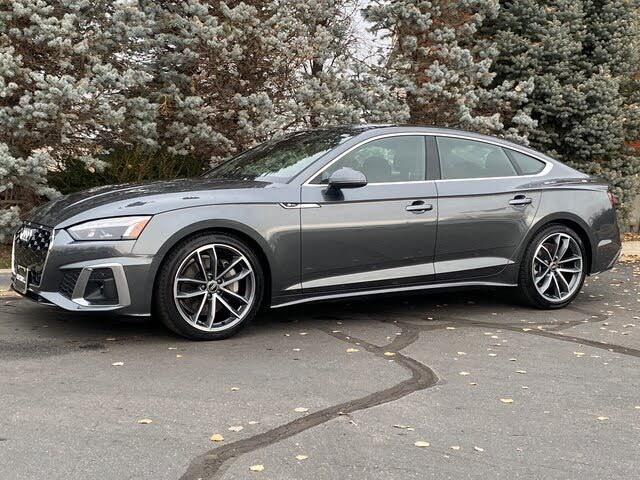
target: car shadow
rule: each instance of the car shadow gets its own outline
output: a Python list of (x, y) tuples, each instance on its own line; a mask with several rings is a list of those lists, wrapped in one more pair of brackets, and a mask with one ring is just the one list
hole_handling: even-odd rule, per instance
[[(472, 304), (494, 309), (524, 308), (514, 299), (514, 290), (504, 288), (479, 288), (477, 289), (454, 290), (362, 297), (353, 299), (316, 302), (261, 311), (251, 326), (239, 334), (252, 336), (259, 335), (276, 324), (309, 322), (332, 319), (347, 320), (383, 314), (387, 316), (410, 314), (413, 310), (417, 314), (445, 306), (458, 310)], [(27, 329), (38, 333), (39, 337), (59, 337), (71, 342), (103, 341), (114, 338), (164, 343), (189, 340), (183, 339), (166, 328), (156, 317), (134, 317), (105, 312), (82, 313), (65, 311), (54, 307), (46, 307), (22, 300), (14, 300), (0, 310), (17, 319), (12, 325), (17, 329)]]

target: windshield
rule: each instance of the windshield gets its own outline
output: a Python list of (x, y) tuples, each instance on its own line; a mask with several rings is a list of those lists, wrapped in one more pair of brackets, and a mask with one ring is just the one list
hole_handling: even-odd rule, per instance
[(277, 183), (286, 183), (315, 161), (342, 143), (360, 132), (353, 129), (346, 128), (344, 129), (330, 129), (293, 133), (280, 140), (266, 142), (240, 154), (222, 163), (205, 174), (206, 178), (221, 178), (265, 181)]

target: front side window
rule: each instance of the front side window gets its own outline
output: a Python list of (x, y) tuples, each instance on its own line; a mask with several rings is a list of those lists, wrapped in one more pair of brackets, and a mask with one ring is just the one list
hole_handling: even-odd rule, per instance
[(348, 167), (364, 173), (368, 183), (380, 183), (418, 181), (425, 180), (425, 141), (424, 136), (393, 136), (370, 141), (346, 154), (323, 171), (314, 179), (312, 183), (327, 183), (331, 174), (342, 168)]
[(518, 174), (507, 155), (501, 147), (482, 142), (464, 139), (444, 137), (437, 137), (437, 142), (440, 161), (442, 179), (463, 179), (484, 178), (517, 176)]
[(214, 178), (263, 181), (268, 182), (285, 183), (300, 173), (308, 166), (345, 141), (361, 132), (346, 128), (344, 129), (323, 129), (307, 132), (300, 132), (291, 134), (280, 140), (266, 142), (240, 154), (224, 162), (206, 173), (205, 177)]

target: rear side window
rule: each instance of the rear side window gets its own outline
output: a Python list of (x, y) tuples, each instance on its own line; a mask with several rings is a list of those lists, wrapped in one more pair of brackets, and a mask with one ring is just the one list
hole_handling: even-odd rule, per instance
[(530, 156), (513, 150), (509, 150), (509, 155), (517, 165), (523, 175), (532, 175), (540, 173), (545, 167), (545, 163)]
[(501, 147), (482, 142), (464, 139), (444, 137), (437, 137), (437, 144), (439, 153), (442, 179), (461, 179), (484, 178), (518, 176), (517, 172), (509, 158)]

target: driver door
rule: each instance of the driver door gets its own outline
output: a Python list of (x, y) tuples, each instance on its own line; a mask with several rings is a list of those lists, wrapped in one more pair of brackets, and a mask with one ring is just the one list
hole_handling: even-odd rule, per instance
[[(304, 293), (314, 293), (369, 289), (390, 288), (425, 283), (433, 279), (437, 218), (437, 199), (435, 181), (427, 180), (426, 163), (426, 136), (410, 134), (374, 138), (358, 145), (341, 155), (302, 187), (301, 200), (304, 207), (301, 211), (302, 247), (302, 285)], [(331, 173), (348, 166), (365, 174), (368, 184), (357, 188), (330, 189), (327, 184)]]

